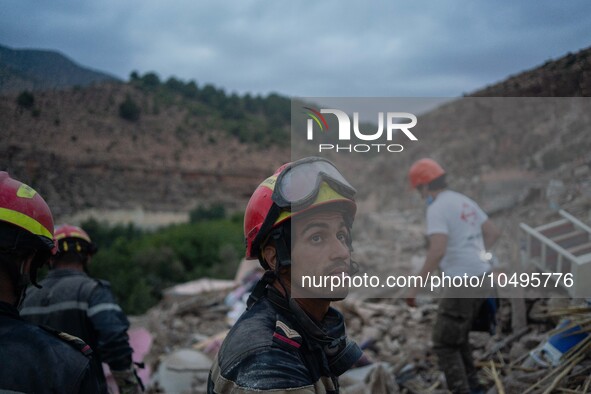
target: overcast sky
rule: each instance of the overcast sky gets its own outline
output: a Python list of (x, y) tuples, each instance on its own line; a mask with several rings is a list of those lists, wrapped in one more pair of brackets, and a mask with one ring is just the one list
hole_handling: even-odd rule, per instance
[(173, 75), (186, 81), (192, 79), (199, 84), (211, 83), (229, 92), (266, 94), (273, 91), (292, 96), (343, 96), (454, 97), (502, 80), (509, 76), (572, 52), (591, 46), (591, 0), (462, 0), (401, 1), (245, 0), (224, 1), (216, 0), (105, 0), (95, 1), (73, 0), (19, 0), (4, 3), (0, 13), (0, 44), (15, 48), (55, 49), (84, 66), (104, 71), (127, 80), (131, 71), (156, 71), (163, 80)]

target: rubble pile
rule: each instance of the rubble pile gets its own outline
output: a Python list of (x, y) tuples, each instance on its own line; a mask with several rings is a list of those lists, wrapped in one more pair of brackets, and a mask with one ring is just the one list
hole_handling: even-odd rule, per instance
[(435, 304), (431, 303), (421, 305), (413, 309), (406, 306), (402, 300), (381, 300), (381, 302), (353, 301), (342, 301), (334, 305), (345, 314), (348, 333), (362, 348), (370, 361), (379, 362), (385, 362), (390, 365), (389, 372), (394, 376), (397, 383), (401, 388), (408, 387), (413, 388), (412, 392), (421, 392), (429, 388), (441, 387), (444, 378), (437, 370), (436, 359), (431, 350), (430, 330), (435, 319)]
[[(470, 337), (479, 370), (479, 378), (490, 393), (548, 393), (553, 392), (582, 393), (590, 387), (591, 360), (589, 356), (590, 339), (586, 335), (575, 348), (549, 361), (543, 355), (561, 323), (563, 330), (577, 324), (579, 332), (591, 332), (591, 309), (585, 300), (557, 299), (526, 299), (522, 311), (515, 312), (514, 300), (501, 299), (497, 315), (498, 324), (494, 335), (484, 332), (471, 332)], [(409, 308), (404, 301), (403, 290), (399, 293), (390, 291), (371, 298), (352, 292), (348, 298), (333, 305), (345, 314), (348, 334), (361, 346), (367, 359), (373, 365), (349, 371), (341, 380), (345, 393), (370, 392), (380, 393), (446, 393), (445, 380), (437, 365), (437, 360), (431, 349), (431, 331), (436, 317), (437, 303), (435, 299), (421, 297), (417, 308)], [(169, 381), (185, 382), (186, 392), (205, 392), (208, 369), (227, 332), (237, 317), (235, 305), (243, 303), (247, 294), (230, 289), (213, 290), (204, 287), (200, 292), (180, 297), (167, 297), (147, 314), (147, 327), (154, 336), (154, 345), (146, 361), (156, 373), (153, 379), (152, 392), (184, 392), (177, 386), (170, 386)], [(356, 224), (354, 257), (367, 272), (389, 275), (394, 267), (401, 272), (416, 273), (424, 260), (425, 246), (420, 212), (400, 211), (375, 215), (361, 215)], [(517, 227), (517, 217), (495, 217), (505, 228), (506, 235), (495, 250), (504, 266), (519, 264), (519, 233), (508, 231)], [(177, 375), (164, 376), (167, 370), (190, 374), (184, 381)], [(242, 278), (248, 276), (247, 269), (240, 269)], [(236, 286), (240, 286), (241, 280), (235, 280)], [(550, 213), (543, 218), (552, 217)]]
[[(470, 338), (479, 370), (479, 378), (489, 393), (585, 393), (591, 388), (591, 364), (590, 353), (591, 309), (586, 300), (530, 298), (526, 297), (519, 310), (517, 300), (501, 299), (497, 315), (498, 324), (494, 335), (484, 332), (471, 332)], [(345, 393), (446, 393), (446, 384), (431, 348), (431, 331), (436, 317), (437, 303), (434, 299), (420, 297), (418, 308), (409, 308), (404, 301), (404, 289), (381, 291), (365, 294), (351, 291), (348, 298), (333, 305), (345, 314), (348, 334), (361, 346), (370, 365), (350, 371), (340, 379)], [(236, 304), (244, 301), (246, 294), (229, 290), (206, 290), (180, 298), (168, 297), (147, 313), (148, 329), (154, 334), (154, 344), (147, 361), (155, 372), (151, 392), (204, 392), (209, 367), (226, 333), (239, 314)], [(586, 223), (590, 219), (588, 178), (590, 162), (561, 166), (547, 178), (531, 183), (523, 181), (520, 190), (515, 189), (514, 174), (504, 174), (505, 178), (486, 179), (484, 203), (498, 208), (492, 219), (504, 232), (494, 250), (501, 270), (519, 265), (524, 246), (518, 223), (525, 222), (537, 225), (557, 219), (556, 207), (567, 209)], [(424, 213), (418, 206), (378, 211), (362, 205), (355, 224), (353, 257), (359, 264), (361, 271), (374, 275), (415, 274), (420, 268), (425, 258)], [(576, 327), (565, 336), (566, 342), (579, 341), (571, 349), (556, 353), (549, 352), (551, 343), (565, 341), (556, 335)], [(188, 381), (178, 376), (164, 376), (166, 370), (189, 373)], [(497, 199), (511, 192), (516, 196), (510, 206)], [(168, 383), (172, 380), (185, 383), (184, 391)], [(251, 266), (236, 277), (244, 277)], [(562, 185), (552, 179), (564, 179)], [(237, 279), (234, 286), (240, 286), (241, 281)]]
[[(494, 384), (494, 389), (489, 393), (551, 393), (555, 392), (576, 393), (588, 393), (591, 386), (591, 334), (591, 306), (583, 301), (579, 306), (575, 305), (564, 308), (546, 308), (547, 312), (538, 318), (544, 317), (550, 322), (558, 321), (557, 328), (553, 329), (543, 325), (525, 327), (522, 332), (527, 334), (520, 338), (513, 334), (516, 339), (512, 344), (506, 343), (506, 349), (495, 354), (487, 354), (488, 360), (479, 362), (483, 372)], [(577, 300), (570, 303), (578, 304)]]
[(154, 337), (151, 354), (156, 356), (167, 353), (177, 348), (190, 347), (221, 332), (227, 331), (228, 327), (226, 320), (226, 315), (230, 308), (224, 304), (224, 299), (229, 291), (222, 290), (198, 294), (181, 302), (169, 301), (164, 301), (148, 311), (147, 316), (148, 328)]
[[(509, 300), (502, 300), (498, 316), (499, 324), (495, 336), (482, 332), (470, 332), (470, 339), (480, 372), (479, 378), (484, 386), (492, 388), (488, 393), (517, 393), (525, 390), (529, 393), (550, 393), (552, 388), (584, 393), (583, 386), (589, 387), (591, 364), (591, 312), (591, 306), (583, 302), (583, 306), (559, 308), (550, 304), (566, 304), (582, 301), (558, 300), (529, 300), (527, 309), (530, 310), (529, 325), (511, 332), (511, 304)], [(445, 391), (444, 377), (438, 370), (436, 358), (431, 350), (431, 329), (435, 321), (436, 303), (429, 299), (417, 308), (408, 308), (402, 300), (381, 300), (377, 302), (343, 301), (336, 305), (346, 316), (349, 333), (364, 348), (364, 352), (372, 361), (387, 362), (401, 392), (418, 393)], [(539, 357), (534, 358), (532, 354), (538, 355), (552, 336), (561, 332), (553, 327), (572, 320), (570, 324), (562, 327), (563, 331), (570, 327), (572, 332), (563, 335), (568, 339), (577, 334), (584, 338), (554, 366), (545, 364)]]
[[(489, 393), (551, 393), (553, 388), (557, 392), (584, 393), (590, 387), (591, 361), (590, 357), (591, 337), (587, 333), (580, 343), (564, 355), (557, 365), (543, 365), (543, 361), (535, 359), (531, 354), (545, 345), (550, 338), (558, 332), (554, 327), (566, 318), (571, 319), (578, 327), (576, 332), (589, 332), (591, 328), (591, 306), (549, 309), (546, 300), (529, 301), (530, 324), (515, 332), (509, 330), (510, 302), (504, 299), (498, 315), (500, 322), (496, 335), (473, 331), (470, 336), (482, 383), (490, 389)], [(383, 299), (370, 301), (350, 300), (339, 301), (334, 305), (345, 314), (349, 335), (363, 348), (367, 360), (378, 365), (383, 375), (392, 378), (386, 393), (446, 393), (444, 377), (437, 367), (437, 360), (431, 350), (431, 329), (435, 320), (436, 302), (427, 299), (416, 308), (408, 308), (402, 300)], [(166, 369), (188, 372), (190, 376), (188, 392), (205, 392), (207, 372), (230, 325), (227, 315), (231, 308), (224, 303), (228, 289), (198, 294), (181, 302), (166, 301), (151, 309), (146, 317), (148, 328), (154, 335), (154, 343), (146, 362), (157, 372), (150, 392), (165, 392), (162, 371)], [(344, 376), (342, 380), (345, 389), (359, 383), (355, 376), (363, 372), (352, 372), (351, 376)], [(171, 379), (178, 381), (178, 376)]]
[(230, 308), (223, 303), (229, 290), (215, 290), (194, 295), (180, 301), (173, 299), (166, 299), (156, 306), (149, 310), (144, 319), (146, 327), (153, 335), (152, 349), (144, 361), (156, 374), (152, 377), (148, 392), (155, 393), (182, 392), (189, 392), (200, 393), (205, 392), (207, 376), (212, 361), (229, 327), (226, 321), (226, 315)]

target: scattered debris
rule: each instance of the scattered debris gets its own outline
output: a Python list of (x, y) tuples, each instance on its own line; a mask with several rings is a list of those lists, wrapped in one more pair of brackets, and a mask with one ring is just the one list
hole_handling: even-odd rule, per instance
[[(500, 299), (497, 330), (492, 336), (485, 332), (471, 332), (470, 337), (481, 384), (489, 389), (488, 394), (501, 393), (539, 394), (552, 392), (585, 393), (591, 386), (591, 334), (591, 306), (585, 300), (564, 298), (550, 299), (530, 298), (525, 291), (522, 299)], [(341, 378), (342, 387), (351, 393), (447, 393), (445, 378), (438, 368), (436, 357), (432, 351), (431, 332), (436, 316), (437, 306), (435, 300), (422, 298), (417, 308), (409, 308), (401, 298), (365, 298), (354, 295), (333, 305), (345, 314), (348, 333), (363, 349), (367, 365), (350, 371)], [(227, 332), (239, 314), (238, 306), (244, 303), (253, 284), (260, 273), (256, 264), (249, 267), (242, 265), (237, 279), (220, 289), (203, 287), (189, 295), (166, 297), (146, 315), (148, 329), (154, 336), (152, 348), (145, 361), (157, 372), (150, 388), (151, 393), (174, 392), (167, 388), (169, 378), (175, 380), (180, 372), (171, 365), (171, 355), (192, 355), (199, 358), (203, 369), (212, 362)], [(424, 245), (418, 220), (411, 214), (390, 215), (398, 225), (385, 228), (376, 217), (364, 218), (359, 225), (368, 225), (368, 232), (360, 232), (355, 245), (355, 257), (363, 264), (376, 264), (381, 273), (391, 271), (389, 264), (396, 264), (398, 269), (414, 272), (424, 258)], [(517, 230), (507, 234), (507, 240), (495, 251), (504, 265), (519, 264), (521, 244), (514, 242), (520, 236)], [(186, 372), (192, 379), (183, 377), (183, 390), (194, 393), (204, 392), (206, 373), (193, 365)], [(541, 356), (547, 363), (536, 362), (534, 356), (549, 349), (548, 343), (555, 347), (560, 338), (569, 338), (570, 348), (560, 347), (560, 357)], [(383, 240), (386, 232), (392, 232), (399, 241), (394, 249), (368, 244), (372, 239)], [(555, 219), (557, 212), (538, 218), (538, 224)], [(397, 261), (392, 263), (386, 253), (394, 250)], [(510, 226), (517, 229), (518, 219), (511, 219)]]

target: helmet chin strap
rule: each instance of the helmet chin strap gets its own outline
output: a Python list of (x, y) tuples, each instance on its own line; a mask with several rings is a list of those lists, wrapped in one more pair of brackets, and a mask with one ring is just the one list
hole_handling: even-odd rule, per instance
[(273, 231), (271, 235), (275, 245), (276, 255), (276, 262), (275, 266), (274, 271), (275, 276), (283, 290), (285, 299), (289, 301), (291, 297), (285, 285), (281, 276), (281, 269), (285, 267), (291, 267), (291, 259), (290, 252), (285, 242), (285, 234), (284, 227), (282, 226)]
[(49, 265), (50, 257), (50, 252), (46, 250), (36, 250), (30, 264), (29, 273), (30, 284), (31, 284), (39, 289), (43, 287), (37, 282), (37, 278), (38, 270), (45, 265)]
[(18, 281), (15, 287), (15, 295), (17, 299), (17, 304), (16, 306), (19, 310), (26, 296), (26, 290), (28, 285), (31, 284), (31, 278), (29, 274), (24, 272), (24, 269), (26, 261), (24, 259), (19, 265), (19, 274)]
[(285, 241), (286, 234), (285, 233), (283, 225), (272, 232), (271, 236), (275, 244), (276, 254), (276, 259), (277, 263), (275, 269), (276, 274), (279, 274), (279, 270), (284, 267), (291, 267), (292, 264), (291, 259), (291, 254), (289, 249)]
[[(262, 277), (255, 286), (251, 293), (247, 302), (247, 310), (262, 297), (266, 294), (266, 286), (272, 284), (276, 279), (283, 289), (287, 298), (289, 297), (287, 289), (281, 278), (280, 272), (282, 267), (287, 267), (291, 266), (290, 254), (284, 240), (284, 231), (282, 226), (274, 230), (270, 235), (275, 242), (276, 254), (276, 263), (273, 270), (267, 269)], [(261, 253), (259, 260), (262, 266), (270, 268)]]

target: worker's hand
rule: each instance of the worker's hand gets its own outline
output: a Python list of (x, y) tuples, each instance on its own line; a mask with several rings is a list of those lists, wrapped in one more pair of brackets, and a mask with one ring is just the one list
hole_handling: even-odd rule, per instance
[(132, 365), (127, 369), (118, 371), (116, 370), (110, 370), (116, 382), (119, 389), (120, 394), (138, 394), (143, 392), (143, 385), (141, 381), (137, 375), (134, 367)]
[(416, 297), (407, 297), (406, 300), (406, 304), (410, 307), (415, 307), (417, 306), (416, 301)]

